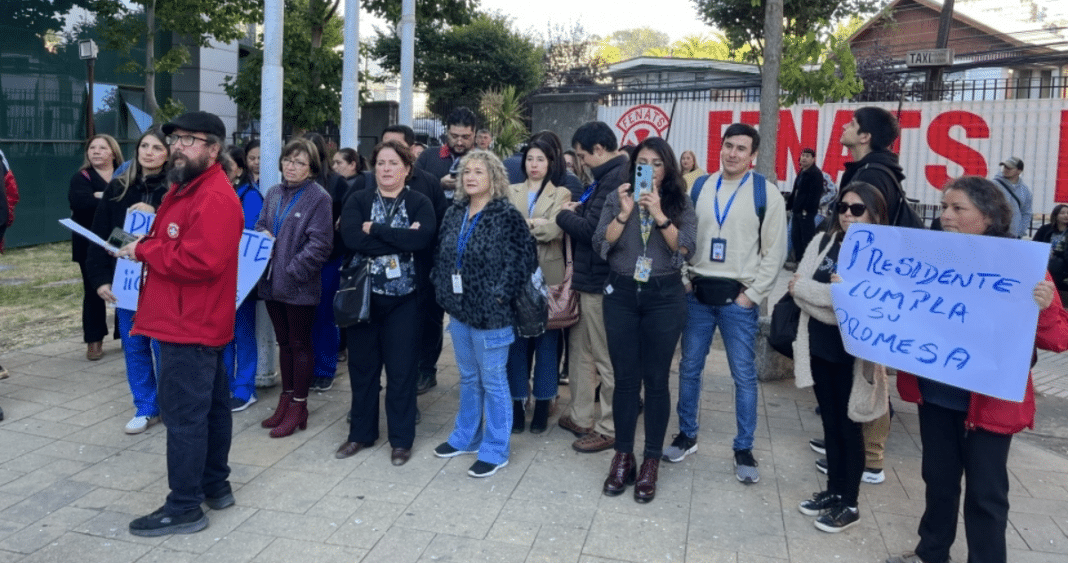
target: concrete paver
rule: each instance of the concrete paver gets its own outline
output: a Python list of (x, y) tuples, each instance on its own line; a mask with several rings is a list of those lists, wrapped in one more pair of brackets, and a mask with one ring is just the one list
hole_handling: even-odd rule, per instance
[[(223, 511), (208, 511), (212, 526), (196, 535), (138, 539), (127, 532), (128, 521), (160, 506), (166, 493), (165, 428), (157, 424), (141, 435), (124, 435), (123, 426), (133, 413), (118, 344), (109, 341), (102, 362), (81, 360), (82, 344), (71, 339), (0, 356), (12, 377), (0, 383), (0, 403), (7, 418), (0, 425), (0, 561), (158, 562), (406, 562), (453, 561), (609, 563), (645, 561), (803, 563), (822, 561), (876, 562), (913, 547), (923, 503), (916, 407), (893, 399), (896, 412), (887, 449), (886, 482), (861, 485), (861, 524), (839, 535), (822, 534), (795, 506), (823, 486), (825, 477), (816, 471), (807, 441), (821, 431), (811, 390), (796, 390), (792, 380), (761, 383), (760, 418), (754, 452), (760, 463), (761, 483), (748, 487), (734, 479), (730, 443), (734, 433), (733, 388), (722, 349), (714, 347), (707, 361), (701, 405), (702, 428), (698, 452), (678, 464), (662, 463), (657, 499), (647, 505), (636, 504), (629, 494), (609, 499), (600, 490), (612, 453), (578, 454), (570, 448), (573, 435), (555, 426), (556, 413), (546, 433), (513, 435), (510, 464), (490, 479), (472, 479), (465, 474), (473, 456), (442, 460), (433, 456), (432, 449), (449, 435), (457, 404), (458, 378), (447, 340), (437, 388), (419, 398), (423, 416), (409, 464), (393, 468), (385, 440), (349, 459), (335, 460), (332, 452), (345, 438), (350, 392), (344, 367), (332, 391), (311, 396), (309, 428), (284, 439), (271, 439), (259, 425), (277, 402), (278, 388), (260, 390), (260, 402), (234, 416), (233, 476), (237, 506)], [(1012, 561), (1060, 563), (1068, 551), (1068, 459), (1020, 439), (1014, 440), (1010, 461), (1012, 507), (1007, 538)], [(1041, 353), (1035, 372), (1036, 391), (1043, 394), (1068, 393), (1068, 355)], [(952, 554), (957, 561), (967, 560), (962, 528)], [(563, 386), (559, 404), (569, 401), (569, 388)], [(673, 413), (669, 435), (677, 428)]]

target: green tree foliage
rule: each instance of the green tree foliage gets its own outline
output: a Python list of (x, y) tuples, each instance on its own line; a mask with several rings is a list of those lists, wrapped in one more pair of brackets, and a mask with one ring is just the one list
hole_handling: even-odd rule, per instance
[(607, 63), (598, 53), (598, 41), (587, 34), (581, 24), (576, 22), (569, 28), (558, 25), (550, 27), (542, 42), (545, 46), (542, 65), (543, 69), (543, 77), (542, 88), (549, 90), (581, 85), (587, 86), (605, 82)]
[[(417, 24), (416, 36), (414, 80), (426, 86), (431, 111), (439, 115), (446, 113), (449, 108), (460, 105), (478, 108), (481, 92), (511, 85), (523, 96), (540, 84), (542, 74), (541, 61), (543, 52), (530, 38), (512, 30), (509, 19), (503, 15), (478, 13), (469, 23), (440, 29), (428, 24)], [(396, 74), (400, 73), (400, 41), (396, 34), (386, 35), (380, 32), (371, 51), (386, 71)]]
[[(183, 41), (202, 47), (208, 47), (211, 41), (230, 42), (245, 36), (243, 24), (260, 21), (262, 17), (262, 0), (92, 0), (91, 7), (96, 12), (98, 25), (104, 41), (104, 48), (121, 51), (128, 56), (132, 47), (143, 42), (146, 47), (146, 61), (138, 62), (130, 59), (124, 69), (133, 72), (142, 72), (145, 77), (146, 110), (160, 118), (164, 118), (155, 97), (155, 75), (160, 72), (173, 73), (192, 59), (186, 44), (176, 44), (168, 51), (157, 57), (154, 40), (159, 34), (169, 32), (181, 36)], [(172, 101), (164, 104), (171, 112), (181, 110)]]
[(10, 10), (5, 18), (5, 24), (16, 28), (29, 30), (39, 35), (60, 30), (65, 26), (66, 15), (75, 7), (89, 8), (93, 0), (21, 0), (6, 3), (6, 7)]
[[(472, 19), (478, 6), (478, 0), (417, 0), (415, 6), (417, 22), (435, 22), (456, 25), (469, 23)], [(402, 0), (363, 0), (360, 6), (369, 12), (385, 19), (392, 24), (400, 22), (402, 7)]]
[[(283, 98), (283, 122), (292, 126), (297, 132), (318, 129), (326, 121), (340, 121), (341, 81), (343, 62), (341, 52), (336, 49), (343, 41), (343, 21), (336, 16), (337, 1), (332, 0), (285, 0), (282, 65), (284, 69)], [(249, 55), (238, 75), (225, 78), (224, 89), (243, 111), (252, 116), (260, 116), (263, 58), (262, 51)], [(262, 36), (257, 44), (262, 49)]]
[[(847, 98), (860, 91), (863, 86), (855, 75), (855, 60), (847, 47), (834, 39), (832, 22), (855, 15), (873, 13), (878, 0), (783, 0), (784, 36), (781, 76), (781, 88), (788, 93), (787, 99), (793, 101), (804, 98), (822, 101)], [(746, 53), (746, 60), (760, 64), (763, 58), (765, 5), (764, 0), (692, 0), (699, 14), (707, 23), (722, 30), (730, 46), (736, 50), (748, 44), (752, 49)]]
[(486, 121), (486, 126), (490, 131), (494, 139), (492, 150), (499, 158), (503, 159), (515, 153), (519, 147), (529, 136), (524, 120), (525, 111), (520, 94), (514, 86), (505, 86), (504, 88), (487, 91), (482, 93), (479, 108)]
[(610, 64), (641, 56), (651, 49), (662, 48), (668, 45), (670, 38), (666, 33), (647, 27), (636, 28), (616, 31), (601, 41), (598, 54)]
[(710, 37), (702, 35), (692, 35), (686, 36), (667, 47), (659, 47), (648, 50), (645, 55), (651, 56), (696, 59), (729, 60), (743, 62), (751, 48), (746, 44), (737, 49), (733, 49), (724, 34), (717, 32)]

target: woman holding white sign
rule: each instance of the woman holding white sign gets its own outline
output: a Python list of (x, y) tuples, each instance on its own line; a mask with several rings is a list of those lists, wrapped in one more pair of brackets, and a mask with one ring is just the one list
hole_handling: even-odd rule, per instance
[[(136, 159), (123, 174), (113, 179), (103, 192), (93, 218), (91, 229), (99, 237), (107, 241), (114, 229), (123, 230), (128, 212), (135, 211), (154, 214), (168, 189), (166, 174), (170, 150), (161, 129), (153, 128), (141, 136), (137, 144)], [(153, 355), (153, 344), (148, 337), (131, 335), (135, 310), (116, 307), (117, 328), (121, 338), (128, 380), (136, 409), (135, 416), (125, 425), (125, 433), (132, 434), (144, 432), (149, 425), (159, 421), (160, 408), (157, 401), (157, 391)], [(99, 297), (108, 304), (118, 301), (112, 289), (117, 260), (101, 247), (89, 244), (86, 264), (87, 278)], [(130, 280), (129, 283), (137, 283), (141, 280)]]
[[(899, 371), (897, 384), (901, 399), (919, 404), (918, 410), (923, 454), (922, 465), (926, 504), (918, 531), (920, 538), (914, 552), (889, 558), (886, 563), (939, 563), (948, 561), (957, 528), (957, 516), (961, 493), (961, 476), (966, 479), (963, 510), (969, 563), (1004, 563), (1007, 559), (1006, 538), (1009, 482), (1007, 460), (1013, 434), (1034, 426), (1035, 406), (1031, 379), (1029, 374), (1024, 399), (1019, 403), (990, 397)], [(952, 180), (943, 190), (941, 224), (944, 231), (1008, 238), (1013, 213), (1000, 190), (989, 180), (972, 176)], [(1035, 341), (1035, 347), (1058, 352), (1068, 349), (1068, 315), (1048, 278), (1037, 283), (1032, 295), (1040, 310)]]
[[(843, 531), (859, 522), (858, 501), (860, 483), (865, 465), (864, 439), (860, 417), (850, 411), (850, 401), (856, 377), (886, 378), (885, 368), (853, 357), (845, 351), (831, 296), (831, 284), (842, 280), (837, 273), (837, 262), (844, 234), (853, 223), (884, 225), (888, 223), (887, 203), (879, 189), (865, 182), (853, 182), (843, 189), (835, 206), (837, 219), (823, 236), (812, 238), (789, 284), (789, 291), (801, 311), (797, 337), (794, 343), (794, 369), (798, 387), (813, 384), (823, 425), (827, 460), (827, 489), (800, 503), (799, 511), (806, 515), (818, 517), (814, 524), (816, 528), (831, 533)], [(887, 402), (884, 396), (881, 401), (884, 408)]]

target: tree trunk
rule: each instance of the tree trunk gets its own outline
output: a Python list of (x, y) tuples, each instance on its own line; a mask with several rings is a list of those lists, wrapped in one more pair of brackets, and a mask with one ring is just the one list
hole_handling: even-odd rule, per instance
[(783, 0), (768, 0), (766, 6), (764, 34), (763, 65), (761, 69), (762, 79), (759, 130), (761, 134), (761, 144), (756, 165), (757, 171), (772, 181), (778, 181), (775, 169), (779, 103), (779, 76), (781, 64), (783, 37)]
[(155, 26), (154, 22), (155, 14), (155, 0), (151, 0), (145, 3), (146, 29), (146, 40), (145, 47), (146, 51), (144, 68), (145, 78), (145, 109), (147, 113), (158, 119), (158, 115), (159, 108), (155, 93), (155, 82), (156, 72), (154, 66), (154, 50)]

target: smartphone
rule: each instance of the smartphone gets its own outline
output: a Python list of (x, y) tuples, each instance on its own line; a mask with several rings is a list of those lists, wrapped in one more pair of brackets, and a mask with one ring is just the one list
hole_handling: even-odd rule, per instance
[(653, 185), (653, 167), (648, 164), (636, 164), (633, 182), (634, 196), (635, 200), (639, 199), (643, 193), (651, 192)]
[(116, 248), (121, 248), (127, 244), (137, 239), (136, 236), (126, 232), (121, 227), (115, 227), (110, 234), (107, 243)]

